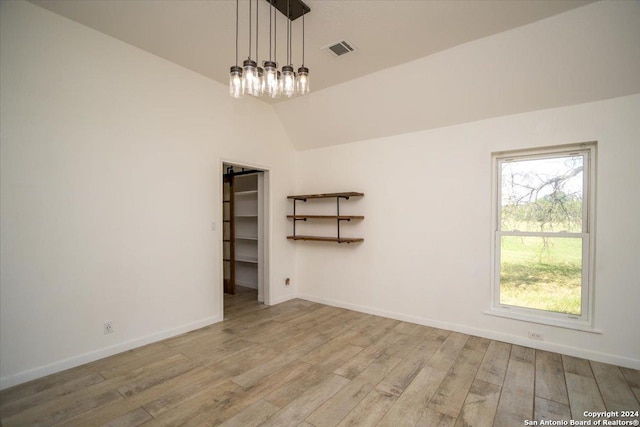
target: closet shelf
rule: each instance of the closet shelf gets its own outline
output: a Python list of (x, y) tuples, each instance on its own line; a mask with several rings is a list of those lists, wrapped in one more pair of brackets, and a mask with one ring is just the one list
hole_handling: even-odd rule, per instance
[(258, 260), (254, 258), (236, 256), (235, 261), (238, 262), (254, 264), (258, 264)]

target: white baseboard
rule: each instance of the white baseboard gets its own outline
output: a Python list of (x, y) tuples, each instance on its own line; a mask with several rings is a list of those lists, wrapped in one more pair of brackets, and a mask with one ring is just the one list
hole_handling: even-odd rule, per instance
[(270, 302), (272, 303), (269, 305), (276, 305), (293, 299), (300, 298), (306, 299), (303, 297), (298, 296), (300, 295), (290, 294), (292, 295), (288, 295), (282, 296), (278, 298), (272, 298)]
[(617, 356), (569, 346), (557, 343), (543, 342), (513, 335), (456, 324), (410, 315), (364, 306), (299, 293), (296, 297), (310, 301), (370, 314), (408, 322), (467, 334), (495, 340), (542, 350), (554, 352), (595, 361), (633, 369), (640, 369), (640, 360)]
[(38, 367), (12, 375), (7, 376), (0, 378), (0, 390), (4, 389), (39, 378), (103, 358), (139, 347), (201, 328), (221, 321), (223, 319), (218, 315), (185, 325), (152, 334), (86, 353), (51, 363), (47, 365)]

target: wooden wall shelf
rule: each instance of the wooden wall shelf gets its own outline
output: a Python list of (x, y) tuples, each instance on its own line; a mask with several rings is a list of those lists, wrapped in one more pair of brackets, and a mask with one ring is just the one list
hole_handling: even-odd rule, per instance
[(335, 219), (345, 220), (358, 219), (364, 219), (364, 216), (344, 215), (339, 215), (341, 216), (335, 215), (287, 215), (287, 218), (292, 219)]
[(291, 240), (315, 241), (321, 241), (343, 243), (350, 243), (363, 242), (365, 238), (345, 238), (327, 237), (315, 236), (297, 235), (295, 236), (288, 236), (287, 238)]
[[(358, 215), (340, 215), (340, 199), (348, 200), (352, 197), (362, 197), (365, 193), (353, 192), (342, 192), (338, 193), (326, 193), (318, 194), (296, 195), (287, 196), (293, 201), (293, 215), (287, 215), (287, 218), (293, 219), (293, 235), (286, 237), (291, 240), (318, 241), (344, 243), (352, 243), (363, 242), (365, 238), (340, 237), (340, 222), (344, 221), (359, 220), (364, 219), (364, 216)], [(313, 219), (328, 220), (335, 220), (337, 227), (337, 237), (332, 237), (301, 235), (296, 235), (296, 222), (300, 221), (315, 220)], [(296, 215), (296, 202), (299, 201), (305, 202), (310, 199), (324, 199), (327, 198), (336, 198), (336, 215)]]
[(342, 192), (340, 193), (328, 193), (320, 194), (298, 195), (292, 195), (287, 197), (288, 199), (299, 200), (313, 199), (324, 198), (343, 198), (347, 199), (351, 197), (359, 197), (364, 196), (364, 193), (354, 192)]

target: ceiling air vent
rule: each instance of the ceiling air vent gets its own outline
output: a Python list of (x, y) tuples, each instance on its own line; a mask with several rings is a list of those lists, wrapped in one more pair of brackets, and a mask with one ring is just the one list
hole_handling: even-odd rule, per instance
[(331, 56), (336, 57), (342, 56), (353, 52), (357, 49), (352, 43), (346, 40), (342, 40), (340, 41), (326, 46), (321, 49)]

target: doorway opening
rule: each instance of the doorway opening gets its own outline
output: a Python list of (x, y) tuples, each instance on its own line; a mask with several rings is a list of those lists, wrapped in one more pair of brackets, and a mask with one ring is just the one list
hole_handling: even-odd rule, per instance
[(270, 303), (268, 281), (268, 243), (268, 170), (223, 161), (223, 184), (222, 199), (223, 213), (222, 217), (223, 299), (222, 309), (225, 320), (246, 312), (248, 308), (261, 309), (262, 305)]

